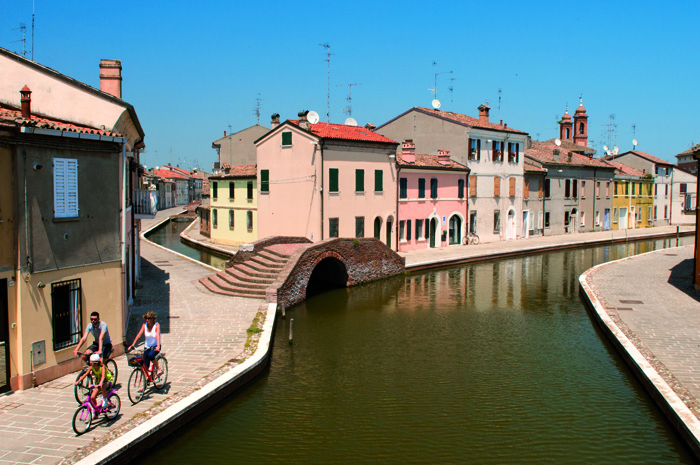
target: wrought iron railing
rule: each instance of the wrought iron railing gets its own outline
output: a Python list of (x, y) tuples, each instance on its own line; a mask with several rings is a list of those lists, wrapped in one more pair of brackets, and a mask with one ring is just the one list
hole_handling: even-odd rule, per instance
[(136, 195), (134, 201), (135, 214), (145, 216), (155, 216), (157, 211), (157, 206), (158, 202), (156, 190), (147, 190), (141, 189), (136, 191)]

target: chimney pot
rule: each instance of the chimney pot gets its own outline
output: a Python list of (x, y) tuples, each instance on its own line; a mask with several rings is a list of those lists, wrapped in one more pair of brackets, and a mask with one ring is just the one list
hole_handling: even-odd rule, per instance
[(31, 99), (30, 95), (32, 91), (26, 85), (20, 90), (21, 98), (21, 113), (23, 118), (27, 119), (31, 119)]
[(121, 74), (122, 68), (120, 60), (108, 59), (102, 59), (100, 62), (100, 90), (120, 99), (122, 98), (122, 78)]
[(450, 151), (448, 150), (438, 150), (438, 162), (442, 164), (449, 164), (450, 162)]
[(415, 163), (415, 145), (412, 140), (409, 139), (402, 143), (402, 158), (404, 162)]
[(273, 113), (271, 117), (271, 129), (273, 129), (278, 126), (280, 125), (280, 115), (276, 113)]
[(487, 104), (483, 104), (478, 107), (479, 113), (479, 122), (482, 123), (488, 123), (489, 121), (489, 114), (490, 108)]
[(304, 129), (309, 129), (310, 125), (308, 121), (307, 116), (309, 112), (308, 110), (303, 110), (305, 111), (301, 111), (298, 113), (299, 121), (299, 126)]
[(224, 137), (226, 137), (227, 133), (226, 135), (226, 130), (224, 130)]

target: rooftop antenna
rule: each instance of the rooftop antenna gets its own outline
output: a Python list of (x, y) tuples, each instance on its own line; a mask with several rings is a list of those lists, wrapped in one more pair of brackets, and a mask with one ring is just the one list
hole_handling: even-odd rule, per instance
[(330, 46), (328, 43), (318, 44), (326, 49), (326, 59), (321, 61), (326, 61), (328, 65), (327, 64), (328, 70), (328, 81), (327, 102), (327, 122), (330, 123), (330, 58), (332, 54), (330, 52)]
[(348, 101), (348, 107), (344, 109), (343, 108), (343, 112), (347, 113), (348, 117), (352, 117), (352, 109), (351, 105), (352, 97), (351, 90), (352, 92), (352, 86), (356, 86), (361, 84), (359, 83), (348, 83), (350, 84), (338, 85), (336, 86), (338, 87), (342, 87), (346, 86), (349, 87), (349, 92), (348, 96), (346, 100)]
[(433, 91), (434, 95), (433, 103), (432, 103), (434, 108), (437, 109), (440, 107), (440, 103), (438, 99), (437, 98), (437, 76), (443, 74), (454, 73), (451, 71), (439, 73), (437, 71), (437, 63), (433, 60), (432, 64), (434, 67), (434, 88), (427, 90)]
[(633, 136), (633, 150), (637, 149), (636, 148), (637, 143), (636, 134), (636, 124), (632, 124)]
[(258, 96), (256, 99), (256, 106), (253, 111), (253, 113), (256, 117), (258, 126), (260, 123), (260, 118), (261, 110), (260, 112), (261, 106), (261, 102), (262, 100), (259, 93), (258, 92)]
[(455, 80), (453, 71), (449, 71), (450, 75), (451, 75), (450, 80), (450, 85), (448, 89), (450, 93), (450, 104), (451, 102), (450, 109), (451, 113), (453, 110), (453, 94), (454, 88), (453, 84), (454, 80)]
[(12, 41), (12, 43), (21, 42), (22, 42), (22, 55), (26, 57), (27, 53), (26, 46), (26, 26), (24, 23), (20, 23), (20, 27), (12, 29), (15, 30), (21, 30), (22, 32), (22, 39), (16, 40), (17, 41)]
[(614, 147), (616, 144), (616, 131), (615, 116), (616, 115), (612, 114), (608, 117), (610, 117), (610, 122), (607, 126), (608, 138), (608, 144), (606, 145)]
[(32, 41), (31, 46), (32, 44), (32, 50), (31, 54), (32, 62), (34, 59), (34, 33), (35, 15), (34, 11), (35, 1), (33, 0), (32, 5)]
[(500, 87), (498, 90), (498, 119), (501, 120), (501, 96), (502, 90)]

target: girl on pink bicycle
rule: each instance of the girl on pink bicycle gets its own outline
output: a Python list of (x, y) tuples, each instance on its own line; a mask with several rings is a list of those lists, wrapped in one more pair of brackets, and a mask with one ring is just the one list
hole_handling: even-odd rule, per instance
[(160, 325), (156, 321), (156, 315), (152, 310), (143, 315), (145, 321), (135, 338), (133, 343), (127, 350), (133, 349), (140, 337), (142, 333), (145, 335), (145, 345), (142, 356), (146, 370), (150, 367), (150, 362), (153, 361), (154, 366), (153, 368), (154, 378), (162, 374), (157, 362), (156, 357), (161, 350), (161, 342)]
[(99, 354), (93, 353), (90, 357), (90, 365), (91, 369), (86, 371), (75, 383), (77, 385), (91, 372), (92, 372), (94, 379), (99, 381), (95, 386), (90, 395), (93, 405), (98, 405), (96, 400), (98, 392), (101, 391), (103, 397), (102, 404), (103, 409), (107, 407), (107, 393), (113, 382), (113, 375), (107, 370), (102, 362)]

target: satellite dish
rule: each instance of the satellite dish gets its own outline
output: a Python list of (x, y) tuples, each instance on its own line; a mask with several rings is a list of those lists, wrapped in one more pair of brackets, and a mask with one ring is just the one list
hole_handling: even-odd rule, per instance
[(441, 104), (439, 100), (435, 99), (432, 101), (432, 105), (434, 109), (439, 109), (441, 106)]
[(560, 145), (561, 147), (561, 140), (557, 138), (556, 140), (555, 138), (555, 145), (559, 147)]
[(606, 153), (609, 152), (609, 147), (606, 145), (605, 144), (603, 148)]
[(613, 154), (617, 155), (619, 152), (619, 147), (614, 147), (613, 152)]
[(635, 146), (639, 144), (638, 143), (637, 139), (633, 139), (633, 146), (637, 147)]
[(352, 126), (358, 126), (358, 125), (357, 121), (353, 118), (352, 117), (348, 117), (345, 121), (345, 125)]
[(315, 124), (319, 122), (319, 115), (317, 112), (313, 111), (309, 111), (307, 116), (307, 120), (312, 124)]

